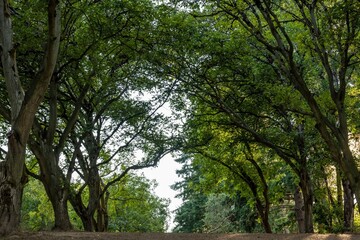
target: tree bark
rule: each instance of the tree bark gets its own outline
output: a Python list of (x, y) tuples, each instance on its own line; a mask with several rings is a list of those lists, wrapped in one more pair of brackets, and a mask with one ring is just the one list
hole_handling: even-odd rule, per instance
[(344, 194), (343, 193), (344, 201), (344, 210), (343, 208), (344, 214), (344, 231), (347, 232), (351, 232), (353, 228), (354, 216), (354, 200), (352, 191), (348, 180), (344, 180), (342, 181)]
[(295, 159), (299, 163), (299, 168), (294, 170), (297, 174), (299, 176), (300, 182), (299, 184), (302, 195), (303, 206), (302, 211), (304, 215), (304, 229), (299, 228), (299, 230), (304, 230), (304, 233), (314, 233), (313, 220), (313, 203), (314, 199), (313, 194), (313, 189), (311, 179), (308, 170), (307, 163), (309, 154), (307, 153), (306, 146), (306, 142), (304, 132), (305, 134), (305, 121), (297, 126), (297, 136), (296, 138), (297, 146), (299, 153), (299, 157)]
[(63, 174), (58, 172), (58, 169), (55, 173), (47, 171), (42, 171), (42, 181), (44, 186), (46, 190), (47, 195), (52, 205), (54, 212), (55, 223), (53, 229), (54, 230), (67, 231), (72, 229), (72, 224), (71, 224), (68, 212), (68, 189), (63, 184), (61, 180), (63, 178), (58, 174)]
[(59, 193), (57, 197), (55, 198), (50, 199), (51, 202), (54, 210), (55, 223), (53, 229), (53, 230), (62, 231), (67, 231), (72, 230), (72, 226), (70, 220), (68, 212), (67, 195), (66, 193)]
[(22, 175), (22, 173), (15, 179), (10, 173), (8, 162), (4, 161), (0, 163), (0, 224), (0, 236), (8, 234), (16, 230), (19, 226), (21, 215), (21, 204), (22, 198), (23, 188), (26, 182), (26, 175)]
[(69, 199), (73, 207), (80, 218), (81, 218), (83, 225), (85, 231), (94, 232), (92, 231), (101, 232), (106, 231), (108, 222), (107, 211), (107, 197), (102, 194), (101, 179), (96, 169), (92, 168), (89, 172), (86, 184), (89, 190), (89, 199), (86, 207), (81, 196), (81, 190), (78, 194), (69, 196)]
[(302, 198), (300, 187), (297, 187), (294, 193), (295, 209), (295, 214), (298, 225), (298, 232), (300, 233), (304, 233), (306, 232), (305, 227), (305, 218), (304, 205), (303, 196)]
[(8, 150), (5, 162), (0, 162), (0, 192), (1, 196), (0, 205), (0, 235), (4, 235), (16, 230), (19, 226), (20, 222), (20, 213), (23, 187), (26, 182), (26, 177), (24, 173), (25, 155), (25, 151), (27, 142), (36, 112), (40, 104), (47, 89), (56, 64), (60, 40), (60, 9), (58, 0), (49, 0), (48, 5), (48, 38), (46, 51), (42, 68), (30, 84), (25, 96), (20, 81), (16, 61), (16, 48), (13, 44), (13, 36), (10, 10), (8, 0), (0, 0), (0, 50), (2, 67), (11, 109), (11, 130), (8, 135)]
[(59, 160), (53, 150), (52, 145), (52, 141), (42, 141), (41, 137), (36, 127), (37, 123), (34, 124), (33, 134), (37, 136), (38, 142), (36, 142), (32, 136), (29, 140), (28, 145), (30, 149), (34, 154), (39, 164), (40, 168), (40, 176), (30, 173), (32, 176), (41, 181), (44, 186), (47, 195), (52, 205), (54, 213), (55, 221), (54, 230), (60, 230), (64, 231), (71, 230), (72, 227), (68, 213), (68, 195), (69, 189), (64, 181), (65, 177), (62, 172), (58, 165)]
[(93, 217), (94, 214), (90, 212), (89, 213), (89, 208), (84, 205), (83, 202), (81, 195), (82, 191), (81, 191), (75, 195), (71, 195), (70, 194), (69, 199), (75, 211), (80, 218), (81, 219), (84, 230), (85, 231), (92, 232), (96, 231), (96, 222), (94, 218)]

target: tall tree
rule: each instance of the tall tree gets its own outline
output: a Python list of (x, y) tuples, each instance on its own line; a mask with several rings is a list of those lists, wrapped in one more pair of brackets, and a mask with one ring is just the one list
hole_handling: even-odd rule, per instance
[[(272, 74), (272, 69), (263, 65), (260, 58), (256, 55), (257, 50), (251, 48), (252, 41), (242, 38), (242, 29), (230, 34), (227, 29), (228, 25), (225, 21), (215, 25), (206, 19), (195, 20), (189, 16), (184, 22), (188, 21), (188, 26), (199, 29), (188, 33), (184, 30), (178, 40), (188, 37), (186, 47), (180, 48), (174, 47), (175, 53), (180, 52), (178, 57), (183, 61), (174, 60), (170, 64), (177, 66), (173, 72), (174, 76), (178, 78), (180, 87), (177, 92), (182, 94), (176, 103), (181, 102), (185, 95), (191, 105), (183, 104), (184, 108), (195, 123), (188, 123), (188, 128), (195, 133), (190, 135), (197, 136), (203, 125), (215, 128), (222, 128), (226, 132), (233, 133), (238, 142), (256, 142), (275, 151), (293, 170), (298, 176), (305, 204), (304, 210), (306, 218), (301, 220), (305, 226), (299, 227), (300, 231), (313, 232), (312, 215), (312, 187), (307, 165), (309, 157), (309, 135), (313, 134), (309, 129), (312, 122), (305, 116), (311, 113), (300, 100), (301, 96), (292, 93), (288, 84), (284, 83), (278, 73)], [(199, 32), (199, 36), (194, 36), (193, 32)], [(193, 143), (195, 146), (200, 143)], [(208, 44), (203, 44), (204, 40)], [(187, 147), (191, 148), (191, 144)]]
[(56, 0), (50, 0), (47, 5), (48, 13), (47, 24), (48, 22), (48, 31), (46, 43), (46, 48), (39, 71), (35, 74), (27, 85), (25, 91), (19, 76), (16, 55), (16, 45), (13, 39), (14, 34), (11, 21), (12, 15), (12, 11), (7, 0), (2, 0), (0, 3), (0, 17), (1, 59), (3, 75), (7, 90), (10, 107), (9, 109), (2, 109), (2, 112), (11, 111), (6, 115), (11, 125), (11, 129), (8, 134), (8, 148), (6, 160), (0, 163), (0, 220), (2, 224), (0, 226), (0, 235), (8, 234), (18, 228), (20, 221), (20, 214), (22, 194), (23, 187), (26, 182), (26, 176), (24, 172), (25, 156), (25, 151), (28, 139), (35, 115), (47, 89), (50, 81), (57, 61), (60, 38), (61, 19), (60, 8), (60, 1)]
[[(285, 2), (257, 0), (253, 1), (213, 1), (211, 11), (235, 22), (248, 32), (249, 36), (256, 41), (255, 43), (268, 57), (267, 63), (277, 69), (301, 96), (311, 110), (311, 116), (315, 122), (315, 126), (327, 146), (334, 163), (340, 167), (349, 181), (357, 200), (360, 201), (360, 174), (350, 144), (349, 116), (348, 94), (354, 80), (354, 69), (358, 64), (357, 40), (359, 36), (359, 23), (358, 14), (360, 10), (360, 2), (351, 0), (331, 2), (321, 1), (290, 0)], [(312, 70), (313, 65), (305, 65), (310, 59), (320, 67), (316, 71)], [(326, 105), (319, 99), (319, 95), (325, 94), (329, 97)]]
[[(42, 107), (34, 125), (32, 137), (29, 146), (39, 161), (40, 174), (28, 173), (43, 182), (55, 213), (55, 228), (65, 230), (71, 228), (67, 211), (67, 201), (70, 193), (71, 201), (84, 224), (84, 229), (90, 231), (105, 231), (107, 226), (106, 195), (108, 186), (104, 186), (105, 181), (102, 177), (110, 174), (110, 167), (119, 156), (133, 155), (135, 139), (144, 137), (150, 127), (155, 135), (156, 124), (162, 124), (160, 115), (152, 108), (158, 101), (136, 101), (132, 95), (149, 94), (156, 85), (144, 68), (152, 63), (147, 63), (144, 56), (152, 50), (153, 39), (149, 37), (155, 26), (152, 22), (155, 10), (151, 1), (144, 1), (140, 4), (134, 4), (130, 1), (117, 2), (111, 1), (92, 2), (80, 1), (72, 1), (70, 7), (64, 9), (63, 20), (64, 24), (59, 63), (51, 83), (48, 100)], [(74, 171), (78, 171), (81, 178), (85, 181), (84, 188), (72, 188)], [(141, 164), (136, 164), (125, 171), (155, 165), (162, 155), (159, 150), (159, 156), (140, 167)], [(83, 196), (85, 187), (90, 193), (88, 204)], [(112, 156), (108, 156), (110, 149), (115, 149)], [(108, 9), (104, 16), (102, 9)], [(162, 146), (158, 140), (158, 150)], [(86, 18), (89, 13), (93, 18)], [(64, 155), (68, 162), (63, 160)], [(153, 112), (147, 116), (147, 112)], [(89, 38), (90, 33), (93, 37)]]

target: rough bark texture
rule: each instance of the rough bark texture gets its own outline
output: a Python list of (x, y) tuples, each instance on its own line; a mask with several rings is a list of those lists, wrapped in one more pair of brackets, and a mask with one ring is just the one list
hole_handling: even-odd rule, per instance
[(1, 61), (5, 80), (8, 93), (11, 110), (11, 119), (12, 129), (8, 134), (8, 152), (5, 161), (0, 163), (0, 235), (8, 234), (18, 228), (20, 221), (21, 200), (24, 181), (22, 181), (23, 173), (23, 167), (25, 159), (25, 146), (26, 132), (24, 133), (21, 125), (16, 124), (24, 96), (18, 76), (16, 64), (16, 50), (13, 45), (12, 40), (13, 32), (7, 0), (0, 0), (0, 31)]
[(313, 200), (314, 202), (312, 187), (311, 183), (308, 181), (306, 185), (301, 188), (302, 190), (302, 194), (304, 201), (304, 217), (305, 229), (305, 233), (312, 233), (314, 232), (313, 219)]
[(34, 176), (38, 179), (43, 183), (45, 190), (50, 201), (52, 205), (54, 212), (55, 222), (54, 229), (66, 231), (67, 230), (71, 230), (72, 228), (68, 213), (68, 189), (63, 181), (64, 177), (62, 172), (57, 163), (59, 162), (52, 148), (52, 142), (43, 142), (38, 146), (32, 138), (29, 142), (29, 147), (36, 157), (38, 161), (40, 168), (41, 176)]
[(351, 232), (353, 228), (354, 216), (354, 200), (352, 191), (348, 180), (343, 180), (344, 202), (344, 231), (349, 232)]
[(2, 67), (11, 109), (11, 130), (8, 135), (8, 151), (5, 161), (0, 163), (0, 192), (1, 196), (0, 205), (0, 235), (4, 235), (14, 231), (19, 227), (20, 221), (20, 213), (23, 187), (26, 182), (26, 177), (24, 173), (25, 155), (26, 145), (36, 112), (48, 87), (56, 63), (60, 39), (60, 18), (59, 1), (55, 0), (50, 0), (48, 6), (48, 19), (49, 27), (47, 47), (42, 68), (31, 83), (25, 95), (20, 83), (19, 76), (16, 64), (16, 50), (12, 39), (13, 35), (8, 0), (0, 0), (0, 33), (1, 59)]
[(295, 214), (298, 225), (298, 229), (299, 233), (305, 233), (305, 219), (304, 206), (304, 202), (301, 193), (300, 187), (297, 187), (294, 193), (295, 209)]
[(18, 228), (20, 220), (21, 214), (20, 212), (21, 208), (21, 203), (23, 187), (25, 183), (24, 181), (14, 182), (9, 173), (9, 165), (7, 165), (7, 162), (0, 162), (0, 223), (1, 221), (0, 228), (0, 235), (5, 235), (10, 233)]

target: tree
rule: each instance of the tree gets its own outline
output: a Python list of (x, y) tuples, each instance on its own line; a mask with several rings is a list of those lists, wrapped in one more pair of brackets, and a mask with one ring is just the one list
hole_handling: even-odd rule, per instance
[[(312, 112), (310, 116), (314, 119), (316, 128), (326, 144), (335, 164), (339, 166), (349, 181), (357, 200), (360, 201), (360, 174), (349, 143), (350, 137), (347, 100), (348, 96), (348, 91), (354, 81), (354, 68), (358, 65), (356, 45), (359, 31), (358, 25), (359, 2), (350, 0), (332, 3), (324, 1), (315, 1), (309, 2), (300, 0), (286, 1), (280, 4), (276, 1), (256, 1), (233, 1), (211, 2), (216, 14), (232, 20), (247, 31), (257, 46), (267, 57), (267, 63), (281, 73), (284, 77), (302, 97)], [(330, 98), (325, 106), (317, 96), (325, 93)], [(311, 69), (313, 65), (304, 64), (310, 59), (320, 67), (315, 71)]]
[(176, 197), (182, 198), (183, 202), (182, 205), (174, 212), (176, 213), (174, 221), (177, 223), (173, 231), (176, 232), (183, 232), (187, 233), (196, 232), (204, 232), (204, 223), (205, 205), (207, 201), (207, 197), (205, 193), (196, 188), (196, 187), (200, 180), (201, 175), (202, 175), (200, 166), (193, 164), (189, 164), (188, 161), (191, 156), (185, 154), (180, 158), (176, 160), (184, 165), (181, 170), (177, 170), (177, 174), (182, 177), (183, 181), (175, 183), (172, 187), (175, 190), (180, 191), (180, 194)]
[[(179, 92), (183, 93), (179, 99), (186, 95), (192, 106), (188, 109), (189, 119), (190, 138), (196, 139), (202, 127), (219, 128), (234, 135), (232, 142), (256, 142), (275, 151), (293, 170), (299, 177), (300, 184), (305, 202), (305, 220), (300, 220), (307, 226), (299, 227), (300, 231), (313, 231), (312, 220), (312, 187), (307, 167), (308, 151), (309, 146), (304, 128), (308, 129), (306, 122), (306, 117), (299, 117), (299, 113), (307, 113), (307, 109), (298, 100), (291, 100), (291, 94), (288, 86), (271, 73), (271, 69), (263, 67), (258, 59), (253, 60), (249, 58), (254, 54), (251, 49), (242, 46), (248, 43), (244, 38), (241, 43), (233, 41), (241, 32), (231, 34), (224, 30), (224, 22), (214, 26), (206, 20), (199, 23), (189, 23), (191, 27), (198, 26), (201, 37), (195, 38), (191, 32), (188, 41), (188, 50), (178, 67), (179, 71), (173, 73), (179, 80)], [(185, 143), (185, 148), (190, 148), (203, 144), (195, 141), (189, 144)], [(273, 87), (265, 81), (272, 81)], [(233, 58), (227, 58), (228, 54), (232, 54)], [(202, 44), (206, 38), (207, 45)], [(219, 147), (215, 143), (214, 150)], [(287, 105), (290, 99), (291, 105)], [(221, 157), (217, 157), (220, 162)]]
[[(156, 182), (151, 181), (142, 176), (138, 176), (134, 174), (129, 174), (117, 185), (112, 186), (109, 190), (110, 196), (108, 204), (109, 224), (108, 231), (114, 232), (118, 231), (127, 232), (163, 232), (166, 230), (168, 213), (168, 200), (157, 197), (153, 191), (156, 186)], [(21, 225), (24, 230), (39, 231), (50, 230), (53, 226), (55, 220), (53, 212), (49, 211), (51, 204), (47, 198), (47, 194), (41, 182), (35, 179), (30, 178), (28, 183), (24, 189), (24, 199), (22, 203), (22, 221)], [(83, 229), (80, 219), (73, 217), (77, 215), (71, 208), (69, 213), (75, 230), (79, 230)], [(87, 192), (83, 197), (89, 197)]]
[(5, 161), (0, 163), (0, 194), (1, 198), (0, 205), (0, 220), (2, 223), (0, 227), (0, 235), (7, 234), (15, 230), (19, 227), (20, 219), (21, 199), (23, 187), (27, 180), (24, 169), (26, 144), (30, 133), (35, 114), (40, 104), (47, 89), (55, 67), (57, 59), (60, 40), (60, 2), (56, 0), (50, 0), (48, 3), (48, 34), (46, 42), (46, 50), (43, 56), (41, 68), (32, 78), (23, 91), (24, 86), (19, 77), (16, 55), (16, 45), (13, 40), (14, 33), (12, 29), (11, 12), (8, 1), (4, 0), (0, 2), (0, 17), (1, 59), (3, 75), (10, 106), (10, 108), (1, 108), (2, 115), (9, 121), (11, 128), (8, 134), (8, 149)]
[[(115, 184), (131, 170), (154, 166), (168, 149), (164, 148), (161, 131), (165, 131), (165, 127), (161, 130), (157, 125), (165, 124), (165, 120), (156, 111), (166, 102), (167, 90), (160, 98), (161, 93), (153, 93), (153, 101), (135, 99), (135, 95), (150, 94), (155, 85), (154, 78), (150, 79), (150, 72), (146, 70), (152, 62), (146, 62), (146, 56), (151, 50), (153, 39), (149, 37), (154, 29), (152, 22), (155, 9), (150, 1), (145, 1), (140, 4), (134, 4), (130, 1), (117, 2), (109, 1), (93, 2), (82, 6), (84, 1), (73, 1), (71, 7), (65, 9), (63, 20), (66, 24), (63, 30), (63, 38), (59, 63), (51, 83), (47, 102), (43, 104), (34, 125), (32, 137), (29, 146), (39, 161), (40, 174), (29, 172), (32, 176), (42, 181), (52, 203), (55, 214), (55, 228), (64, 230), (71, 229), (67, 208), (68, 197), (79, 215), (86, 231), (105, 231), (107, 224), (107, 190), (111, 184)], [(129, 160), (135, 153), (142, 150), (149, 155), (147, 159), (131, 165)], [(85, 183), (79, 188), (78, 183), (79, 179), (72, 178), (75, 171)], [(115, 161), (122, 166), (121, 170), (111, 168)], [(83, 198), (83, 193), (88, 187), (90, 198)], [(110, 9), (104, 17), (101, 10), (106, 8)], [(86, 18), (86, 14), (91, 14), (94, 18)], [(103, 177), (113, 175), (112, 179)], [(89, 38), (90, 33), (93, 37)]]
[[(270, 90), (261, 93), (273, 92), (270, 106), (262, 109), (256, 117), (261, 118), (264, 114), (275, 122), (266, 126), (276, 126), (280, 116), (286, 115), (293, 128), (300, 130), (305, 127), (305, 133), (315, 126), (326, 145), (335, 166), (341, 168), (354, 191), (359, 185), (357, 183), (359, 176), (356, 165), (356, 161), (350, 148), (351, 130), (355, 127), (347, 125), (354, 120), (348, 117), (353, 105), (347, 92), (352, 90), (357, 81), (357, 76), (354, 70), (357, 63), (358, 53), (355, 49), (358, 33), (356, 16), (359, 5), (356, 1), (329, 3), (325, 1), (288, 1), (282, 2), (270, 1), (174, 1), (187, 4), (184, 11), (190, 11), (192, 15), (201, 18), (205, 22), (213, 20), (207, 29), (218, 29), (218, 34), (209, 35), (203, 27), (197, 34), (192, 34), (187, 42), (193, 43), (200, 40), (188, 49), (196, 50), (198, 63), (190, 59), (191, 53), (187, 52), (182, 64), (192, 70), (178, 76), (190, 79), (187, 84), (197, 75), (207, 80), (194, 85), (190, 88), (192, 100), (197, 97), (197, 89), (203, 90), (202, 101), (232, 116), (237, 126), (254, 133), (255, 128), (249, 128), (245, 118), (239, 115), (246, 112), (233, 107), (232, 101), (244, 107), (243, 100), (250, 97), (242, 92), (234, 95), (234, 85), (223, 84), (226, 80), (226, 70), (230, 69), (242, 77), (256, 75), (260, 69), (267, 69), (267, 75), (261, 75), (261, 83)], [(311, 182), (307, 174), (310, 154), (307, 134), (292, 139), (297, 142), (298, 150), (292, 155), (295, 165), (287, 161), (298, 174), (307, 212), (310, 213), (312, 203)], [(284, 95), (275, 96), (279, 88), (287, 88), (288, 93), (294, 96), (280, 100)], [(242, 62), (236, 62), (239, 56), (235, 51), (227, 51), (234, 45), (244, 53), (240, 57), (246, 60)], [(307, 231), (312, 231), (311, 213), (305, 217)], [(256, 77), (251, 83), (239, 81), (239, 84), (251, 86), (257, 90)], [(263, 134), (253, 134), (256, 138), (269, 146), (272, 141), (264, 141)], [(252, 106), (256, 109), (266, 101), (260, 94), (256, 96), (262, 99)], [(225, 68), (220, 68), (216, 61), (223, 62), (235, 62)], [(246, 61), (254, 61), (257, 66), (248, 71)], [(203, 39), (211, 40), (215, 39), (217, 45), (210, 43), (205, 46), (201, 44)], [(287, 151), (282, 151), (282, 146), (277, 151), (286, 160), (289, 156)], [(202, 54), (197, 51), (203, 48), (207, 49), (207, 54)], [(220, 37), (222, 29), (227, 37)], [(278, 112), (275, 116), (269, 107)], [(272, 140), (275, 133), (265, 140)], [(303, 127), (301, 121), (306, 120)], [(286, 104), (280, 102), (286, 99)], [(222, 49), (219, 55), (218, 48)], [(268, 76), (274, 74), (275, 78)], [(252, 120), (253, 124), (258, 120)]]
[(153, 191), (156, 186), (156, 183), (148, 180), (141, 176), (137, 176), (133, 174), (129, 174), (124, 178), (117, 185), (113, 185), (109, 190), (111, 192), (111, 196), (109, 199), (109, 215), (112, 216), (109, 221), (109, 231), (130, 232), (163, 232), (167, 230), (167, 224), (168, 212), (167, 208), (169, 203), (169, 200), (157, 197)]
[(176, 208), (176, 213), (174, 221), (177, 223), (173, 231), (176, 232), (192, 233), (193, 232), (204, 232), (204, 223), (205, 205), (207, 198), (204, 194), (193, 194), (185, 199), (182, 205), (177, 209)]

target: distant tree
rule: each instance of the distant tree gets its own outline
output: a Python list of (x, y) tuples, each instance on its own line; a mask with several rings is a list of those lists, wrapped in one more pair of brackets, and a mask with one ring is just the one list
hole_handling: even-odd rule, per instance
[(187, 197), (179, 208), (174, 212), (176, 213), (174, 221), (177, 222), (173, 230), (175, 232), (182, 232), (186, 233), (199, 232), (204, 232), (204, 224), (205, 204), (208, 198), (203, 194), (192, 194), (191, 196)]
[[(129, 174), (124, 178), (120, 184), (112, 186), (109, 190), (110, 198), (108, 203), (109, 225), (108, 231), (137, 232), (163, 232), (167, 230), (168, 208), (169, 200), (165, 199), (161, 199), (155, 195), (154, 190), (156, 183), (150, 181), (144, 177), (133, 174)], [(22, 203), (22, 221), (21, 225), (23, 229), (34, 231), (49, 230), (53, 227), (55, 219), (51, 208), (51, 204), (48, 199), (46, 192), (41, 182), (31, 177), (29, 182), (24, 189), (24, 200)], [(82, 225), (81, 220), (77, 217), (75, 212), (71, 208), (69, 213), (75, 230), (79, 230), (84, 229)], [(82, 196), (85, 198), (89, 197), (88, 192)]]
[(130, 232), (164, 232), (168, 229), (168, 225), (167, 221), (169, 216), (168, 207), (169, 203), (169, 199), (160, 198), (155, 195), (154, 190), (156, 183), (148, 180), (142, 176), (137, 176), (133, 174), (129, 174), (116, 185), (112, 186), (109, 190), (111, 193), (109, 200), (109, 231)]

